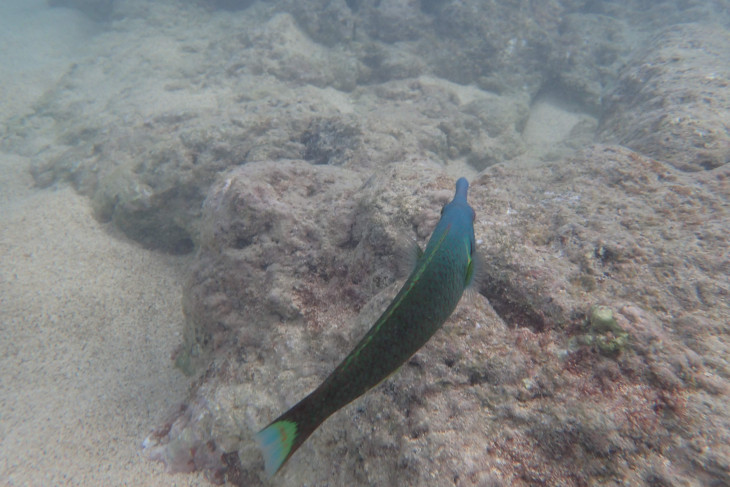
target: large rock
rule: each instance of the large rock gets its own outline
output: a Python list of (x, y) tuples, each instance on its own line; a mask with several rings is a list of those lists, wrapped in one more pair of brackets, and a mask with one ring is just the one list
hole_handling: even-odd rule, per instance
[[(439, 215), (434, 211), (423, 214), (421, 199), (383, 190), (381, 181), (373, 177), (363, 186), (363, 176), (343, 168), (312, 165), (303, 161), (264, 161), (230, 171), (212, 188), (204, 206), (201, 227), (201, 246), (186, 292), (185, 307), (187, 318), (186, 341), (176, 361), (189, 373), (200, 363), (206, 366), (211, 354), (238, 341), (238, 333), (250, 333), (250, 323), (317, 321), (320, 328), (327, 325), (323, 320), (332, 304), (343, 313), (347, 303), (352, 312), (361, 308), (369, 298), (394, 280), (396, 250), (400, 244), (395, 222), (409, 222), (421, 238), (428, 235), (428, 228)], [(415, 174), (415, 168), (435, 169), (424, 163), (413, 168), (387, 171), (391, 178), (397, 173), (397, 187), (401, 190), (406, 184), (425, 184), (433, 178), (428, 171), (423, 175)], [(353, 317), (342, 313), (341, 319)], [(447, 198), (439, 193), (440, 202)]]
[[(91, 195), (99, 219), (112, 222), (129, 237), (149, 247), (176, 253), (190, 252), (198, 242), (197, 224), (203, 199), (217, 172), (255, 160), (304, 159), (314, 164), (342, 165), (363, 170), (413, 156), (445, 161), (465, 161), (477, 169), (517, 157), (525, 151), (520, 135), (527, 117), (527, 99), (506, 97), (428, 77), (394, 81), (357, 89), (351, 95), (327, 85), (345, 86), (350, 78), (338, 76), (348, 68), (322, 48), (302, 50), (301, 33), (287, 14), (278, 14), (240, 39), (243, 55), (230, 45), (229, 65), (214, 66), (209, 60), (217, 46), (189, 38), (190, 48), (178, 58), (164, 60), (151, 72), (148, 90), (134, 89), (122, 73), (138, 68), (136, 59), (112, 60), (101, 58), (92, 64), (74, 69), (40, 102), (34, 115), (13, 125), (13, 148), (33, 157), (32, 171), (37, 184), (44, 187), (67, 179), (81, 192)], [(116, 73), (115, 81), (97, 87), (102, 72)], [(79, 87), (97, 90), (98, 96), (90, 100), (80, 93)], [(128, 49), (145, 52), (143, 39)], [(208, 69), (216, 72), (215, 81), (206, 81)], [(282, 54), (270, 57), (265, 54), (273, 49)], [(198, 82), (211, 84), (201, 92)], [(213, 39), (218, 34), (206, 32)]]
[(712, 169), (730, 162), (730, 123), (727, 112), (730, 102), (730, 34), (726, 29), (706, 24), (689, 24), (668, 28), (656, 35), (640, 50), (622, 72), (616, 88), (605, 100), (606, 108), (600, 128), (600, 137), (605, 141), (620, 143), (646, 155), (669, 163), (682, 170), (693, 171)]
[[(477, 213), (476, 233), (483, 259), (478, 293), (465, 300), (441, 331), (394, 376), (327, 420), (276, 478), (280, 485), (486, 485), (582, 485), (609, 482), (699, 485), (730, 482), (730, 451), (724, 438), (730, 418), (727, 402), (729, 369), (725, 364), (729, 284), (725, 230), (730, 174), (726, 168), (690, 175), (617, 146), (593, 146), (572, 160), (538, 166), (495, 166), (474, 180), (469, 198)], [(361, 336), (397, 290), (393, 267), (398, 231), (412, 233), (422, 242), (438, 219), (438, 208), (452, 196), (453, 181), (425, 162), (403, 163), (366, 181), (345, 169), (290, 162), (252, 164), (226, 175), (207, 198), (205, 239), (186, 293), (187, 341), (178, 362), (203, 370), (187, 404), (145, 442), (150, 453), (174, 470), (205, 469), (240, 486), (264, 483), (262, 459), (254, 444), (253, 433), (318, 385)]]
[[(643, 153), (691, 170), (717, 166), (727, 160), (727, 127), (723, 108), (728, 102), (724, 71), (727, 59), (727, 32), (699, 25), (678, 27), (657, 37), (629, 61), (612, 96), (606, 96), (635, 43), (652, 33), (646, 26), (656, 6), (638, 0), (629, 5), (615, 2), (552, 1), (526, 8), (474, 0), (441, 2), (400, 0), (238, 2), (114, 0), (111, 30), (97, 34), (89, 59), (80, 62), (38, 102), (32, 116), (11, 120), (2, 135), (3, 148), (33, 157), (33, 176), (40, 187), (67, 180), (93, 199), (97, 215), (142, 244), (178, 254), (195, 249), (200, 206), (217, 172), (252, 161), (302, 158), (314, 163), (374, 168), (413, 156), (467, 165), (478, 170), (525, 155), (523, 131), (536, 94), (572, 101), (577, 112), (588, 110), (602, 118), (601, 140), (625, 144)], [(710, 14), (701, 6), (662, 1), (667, 9), (700, 20)], [(64, 2), (99, 9), (111, 1)]]
[[(94, 55), (77, 65), (38, 102), (34, 115), (11, 122), (3, 146), (32, 157), (34, 178), (40, 187), (67, 180), (93, 199), (97, 215), (144, 245), (175, 253), (189, 252), (196, 246), (200, 205), (217, 172), (250, 161), (302, 158), (318, 164), (375, 166), (412, 156), (469, 164), (477, 170), (519, 157), (525, 150), (521, 135), (531, 97), (545, 75), (543, 51), (556, 42), (552, 33), (562, 14), (576, 5), (541, 6), (540, 22), (534, 23), (509, 7), (491, 7), (483, 12), (472, 3), (440, 5), (404, 1), (380, 2), (328, 2), (325, 11), (311, 8), (319, 2), (239, 3), (246, 11), (218, 15), (199, 6), (210, 2), (142, 2), (135, 0), (114, 1), (114, 29), (97, 35)], [(471, 82), (516, 94), (504, 96), (430, 77), (429, 72), (463, 82)], [(361, 32), (344, 45), (338, 37), (354, 30)], [(573, 72), (571, 86), (584, 86), (581, 75)], [(583, 56), (581, 66), (592, 65), (591, 56)], [(602, 84), (591, 82), (593, 98)], [(395, 38), (379, 35), (385, 27)], [(97, 8), (111, 2), (87, 2)], [(443, 16), (443, 22), (433, 23), (434, 16)], [(479, 54), (479, 63), (466, 57)], [(469, 48), (453, 50), (460, 43)]]
[(542, 88), (553, 95), (561, 95), (573, 105), (578, 106), (597, 114), (601, 112), (601, 103), (604, 93), (613, 86), (620, 68), (626, 63), (636, 42), (635, 36), (641, 38), (642, 29), (632, 31), (628, 23), (613, 17), (583, 12), (565, 14), (559, 27), (560, 35), (554, 48), (548, 51), (548, 77), (551, 81)]

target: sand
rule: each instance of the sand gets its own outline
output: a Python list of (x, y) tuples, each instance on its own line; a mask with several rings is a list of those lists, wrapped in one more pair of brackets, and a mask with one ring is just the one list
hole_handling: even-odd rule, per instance
[[(187, 261), (149, 251), (117, 235), (93, 218), (88, 199), (63, 186), (44, 190), (34, 189), (27, 158), (0, 152), (0, 486), (101, 485), (211, 485), (199, 475), (167, 475), (162, 465), (145, 459), (139, 446), (152, 427), (159, 424), (186, 395), (188, 380), (172, 366), (171, 353), (180, 342), (181, 320), (181, 285)], [(41, 2), (4, 2), (0, 9), (0, 65), (0, 121), (31, 112), (33, 102), (63, 74), (73, 60), (68, 54), (83, 36), (84, 20), (65, 10), (35, 10)]]
[(184, 399), (188, 381), (171, 366), (170, 353), (180, 340), (181, 314), (180, 298), (184, 261), (141, 249), (115, 236), (93, 219), (87, 200), (68, 188), (41, 191), (32, 189), (22, 158), (1, 154), (0, 161), (3, 191), (0, 244), (0, 419), (0, 485), (207, 485), (198, 476), (171, 476), (141, 455), (140, 443), (152, 427), (159, 423), (176, 403)]

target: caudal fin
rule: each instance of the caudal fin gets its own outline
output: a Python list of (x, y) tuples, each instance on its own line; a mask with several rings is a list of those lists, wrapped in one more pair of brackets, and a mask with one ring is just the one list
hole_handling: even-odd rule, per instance
[(317, 412), (312, 410), (311, 403), (312, 395), (305, 398), (258, 433), (256, 437), (264, 458), (266, 471), (269, 476), (273, 476), (324, 420)]
[(271, 424), (259, 432), (256, 436), (263, 454), (265, 463), (265, 470), (269, 476), (273, 476), (293, 452), (292, 447), (298, 434), (298, 426), (296, 422), (285, 420), (279, 420)]

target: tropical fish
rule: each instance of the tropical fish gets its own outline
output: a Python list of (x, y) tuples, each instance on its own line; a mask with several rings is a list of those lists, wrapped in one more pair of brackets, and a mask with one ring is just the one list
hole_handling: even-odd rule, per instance
[(450, 316), (473, 277), (475, 258), (475, 242), (473, 226), (475, 212), (467, 203), (468, 181), (461, 177), (456, 183), (455, 195), (452, 201), (443, 207), (440, 219), (425, 249), (418, 257), (415, 267), (394, 299), (384, 312), (358, 344), (324, 381), (319, 387), (257, 434), (257, 438), (264, 457), (266, 473), (274, 475), (322, 422), (335, 412), (387, 378), (422, 347)]

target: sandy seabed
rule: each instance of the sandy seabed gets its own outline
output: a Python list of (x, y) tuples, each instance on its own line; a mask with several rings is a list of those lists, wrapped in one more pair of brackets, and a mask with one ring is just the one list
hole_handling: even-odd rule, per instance
[[(27, 158), (0, 152), (0, 486), (115, 485), (209, 485), (200, 475), (168, 475), (161, 464), (146, 460), (141, 451), (141, 441), (186, 395), (187, 379), (174, 368), (169, 356), (180, 340), (182, 316), (180, 303), (185, 261), (149, 251), (110, 233), (107, 226), (94, 220), (88, 200), (67, 187), (42, 190), (34, 188)], [(29, 112), (34, 101), (66, 71), (72, 60), (58, 53), (65, 48), (72, 49), (81, 36), (76, 17), (66, 11), (42, 9), (40, 2), (4, 2), (0, 12), (0, 63), (0, 121)]]
[(0, 216), (0, 345), (0, 485), (208, 485), (196, 475), (166, 475), (161, 464), (151, 462), (141, 455), (140, 443), (149, 431), (185, 396), (187, 380), (174, 369), (169, 355), (178, 342), (181, 317), (180, 297), (183, 261), (144, 250), (108, 233), (104, 226), (93, 219), (87, 199), (64, 187), (54, 191), (29, 189), (31, 181), (22, 158), (1, 154), (0, 163), (3, 211)]

